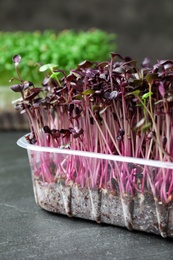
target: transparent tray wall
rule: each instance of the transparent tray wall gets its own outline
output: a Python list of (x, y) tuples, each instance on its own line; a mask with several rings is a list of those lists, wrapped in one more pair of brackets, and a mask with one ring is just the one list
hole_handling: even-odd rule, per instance
[(83, 152), (49, 148), (29, 145), (21, 138), (18, 142), (19, 145), (27, 149), (28, 153), (32, 176), (34, 192), (36, 203), (46, 210), (57, 213), (64, 214), (71, 217), (78, 217), (118, 226), (126, 227), (130, 230), (138, 230), (158, 234), (164, 237), (173, 237), (173, 204), (172, 200), (173, 178), (173, 164), (132, 158)]

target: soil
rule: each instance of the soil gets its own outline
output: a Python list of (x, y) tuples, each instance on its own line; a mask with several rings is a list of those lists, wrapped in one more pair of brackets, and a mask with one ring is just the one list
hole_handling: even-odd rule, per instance
[(37, 179), (33, 179), (35, 199), (37, 204), (41, 206), (45, 210), (69, 216), (78, 217), (103, 223), (111, 224), (117, 226), (126, 227), (130, 230), (137, 230), (157, 234), (163, 237), (173, 237), (173, 202), (167, 203), (161, 202), (154, 198), (151, 193), (145, 192), (144, 194), (137, 192), (133, 198), (126, 194), (121, 194), (121, 195), (110, 190), (102, 189), (97, 189), (83, 188), (71, 182), (66, 186), (64, 181), (60, 180), (55, 183), (44, 183)]

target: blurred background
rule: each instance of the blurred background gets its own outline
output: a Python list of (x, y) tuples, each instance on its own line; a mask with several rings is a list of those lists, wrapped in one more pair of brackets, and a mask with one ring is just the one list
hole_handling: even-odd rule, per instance
[(56, 0), (32, 0), (28, 1), (12, 0), (1, 0), (0, 5), (1, 12), (0, 19), (0, 31), (11, 31), (22, 30), (26, 31), (52, 29), (58, 30), (71, 29), (81, 29), (86, 30), (90, 28), (95, 27), (117, 34), (118, 50), (122, 55), (129, 55), (140, 61), (146, 56), (150, 56), (154, 63), (156, 59), (164, 59), (173, 57), (173, 32), (172, 28), (173, 22), (173, 0), (154, 0), (150, 1), (138, 0), (89, 0), (85, 1), (77, 0), (70, 0), (64, 1)]
[[(173, 32), (172, 28), (173, 20), (173, 0), (155, 0), (151, 1), (137, 0), (89, 0), (85, 1), (77, 0), (69, 0), (65, 1), (55, 0), (29, 0), (1, 0), (0, 5), (1, 14), (0, 17), (0, 32), (11, 32), (22, 31), (29, 32), (51, 30), (59, 32), (69, 29), (80, 30), (86, 31), (92, 28), (97, 28), (111, 34), (116, 34), (116, 51), (124, 56), (130, 56), (140, 64), (145, 57), (149, 57), (154, 64), (159, 59), (173, 59)], [(0, 129), (9, 129), (10, 127), (16, 129), (20, 128), (22, 124), (26, 129), (23, 119), (16, 121), (9, 111), (4, 113), (4, 106), (7, 97), (3, 97), (3, 102), (0, 102), (0, 111), (3, 111), (0, 115)], [(6, 53), (13, 50), (13, 44), (9, 44), (7, 48), (2, 49), (0, 45), (1, 58)], [(2, 81), (3, 73), (0, 72), (0, 86)], [(0, 98), (2, 92), (0, 88)], [(30, 50), (32, 53), (32, 44)], [(101, 44), (100, 49), (103, 48)]]

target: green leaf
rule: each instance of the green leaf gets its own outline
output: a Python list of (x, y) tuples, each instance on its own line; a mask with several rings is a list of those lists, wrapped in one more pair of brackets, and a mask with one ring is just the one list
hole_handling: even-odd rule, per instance
[(41, 72), (44, 72), (48, 70), (53, 71), (54, 68), (58, 66), (55, 64), (46, 64), (44, 65), (39, 68), (40, 73)]
[(108, 106), (99, 111), (100, 116), (102, 114), (107, 110)]
[(124, 96), (128, 96), (133, 95), (135, 96), (139, 96), (140, 92), (140, 90), (136, 90), (134, 91), (129, 93)]
[(76, 100), (81, 100), (82, 99), (82, 95), (80, 94), (78, 94), (74, 96), (73, 99)]
[(61, 72), (53, 72), (50, 77), (51, 78), (56, 79), (60, 73)]
[(136, 87), (140, 86), (143, 82), (142, 79), (135, 79), (133, 82), (135, 86)]
[(154, 80), (158, 79), (158, 74), (156, 73), (149, 73), (145, 76), (145, 80), (146, 79), (148, 83), (150, 83)]
[(142, 118), (136, 125), (134, 128), (135, 129), (137, 129), (143, 125), (145, 121), (145, 118)]
[(148, 92), (144, 94), (143, 93), (142, 100), (146, 99), (152, 95), (154, 93), (152, 92)]
[(142, 107), (144, 105), (142, 103), (138, 103), (137, 105), (136, 103), (136, 107)]
[(64, 145), (62, 145), (58, 148), (62, 149), (65, 149), (70, 148), (70, 144), (72, 144), (70, 142)]
[(142, 126), (141, 131), (143, 132), (147, 132), (145, 131), (151, 127), (151, 123), (149, 122), (147, 123), (146, 124)]
[(84, 95), (89, 95), (94, 93), (95, 91), (91, 89), (87, 89), (81, 93)]
[(93, 111), (99, 111), (100, 109), (101, 108), (97, 105), (93, 105), (92, 108)]

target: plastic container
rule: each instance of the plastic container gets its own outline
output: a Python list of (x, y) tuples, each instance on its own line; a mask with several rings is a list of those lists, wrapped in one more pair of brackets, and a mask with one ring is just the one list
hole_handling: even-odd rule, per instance
[(36, 203), (46, 210), (57, 213), (64, 214), (71, 217), (78, 217), (104, 223), (112, 224), (117, 226), (126, 227), (130, 230), (137, 230), (154, 233), (166, 237), (173, 237), (173, 196), (172, 192), (173, 186), (173, 163), (171, 163), (110, 155), (78, 151), (74, 151), (67, 149), (58, 149), (47, 147), (43, 147), (29, 144), (23, 136), (18, 140), (17, 144), (23, 148), (27, 148), (32, 175), (34, 194)]

